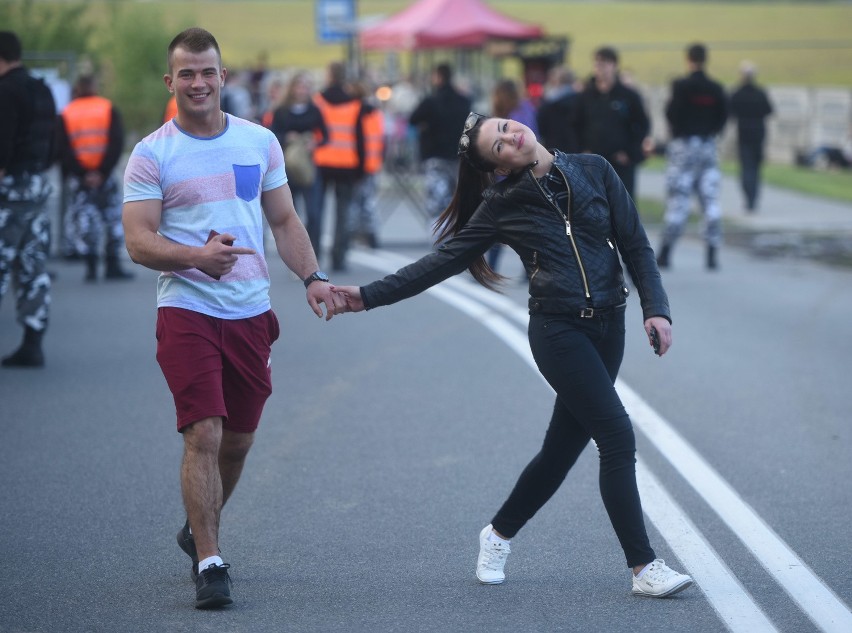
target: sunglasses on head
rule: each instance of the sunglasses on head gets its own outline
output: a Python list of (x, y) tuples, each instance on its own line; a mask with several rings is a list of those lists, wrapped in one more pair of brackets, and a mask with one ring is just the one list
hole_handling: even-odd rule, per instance
[(473, 112), (470, 112), (465, 121), (462, 134), (459, 141), (458, 148), (458, 155), (462, 156), (466, 155), (470, 145), (470, 138), (468, 134), (479, 122), (489, 117)]

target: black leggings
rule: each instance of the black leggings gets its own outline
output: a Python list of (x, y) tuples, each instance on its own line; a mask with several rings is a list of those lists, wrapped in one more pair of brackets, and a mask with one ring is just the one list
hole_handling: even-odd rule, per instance
[(656, 557), (647, 537), (635, 475), (635, 439), (631, 422), (614, 388), (614, 382), (623, 357), (624, 343), (624, 309), (591, 319), (572, 316), (534, 315), (529, 321), (529, 339), (532, 352), (541, 373), (557, 393), (553, 414), (541, 450), (522, 472), (512, 492), (492, 521), (495, 531), (508, 538), (513, 537), (555, 493), (589, 441), (593, 438), (598, 448), (600, 463), (599, 486), (605, 507), (630, 567), (649, 563)]

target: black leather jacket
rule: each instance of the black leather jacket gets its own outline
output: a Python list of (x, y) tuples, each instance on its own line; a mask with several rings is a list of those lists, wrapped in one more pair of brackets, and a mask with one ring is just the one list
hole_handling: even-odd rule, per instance
[(668, 301), (653, 252), (633, 202), (610, 164), (599, 155), (567, 154), (555, 151), (555, 165), (565, 178), (569, 189), (569, 209), (560, 209), (546, 198), (544, 190), (529, 170), (489, 187), (483, 194), (483, 201), (463, 229), (434, 252), (382, 279), (360, 288), (366, 309), (391, 304), (414, 295), (466, 269), (495, 242), (505, 243), (518, 253), (529, 275), (530, 313), (577, 314), (589, 308), (610, 308), (624, 303), (629, 292), (618, 255), (620, 253), (639, 293), (644, 319), (659, 315), (671, 321)]

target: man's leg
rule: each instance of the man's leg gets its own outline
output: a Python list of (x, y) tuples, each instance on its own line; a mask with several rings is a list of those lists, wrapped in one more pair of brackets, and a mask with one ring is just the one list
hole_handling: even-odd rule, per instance
[(199, 560), (218, 555), (218, 535), (219, 519), (223, 502), (223, 484), (219, 466), (219, 454), (222, 442), (222, 419), (218, 417), (210, 417), (198, 421), (183, 429), (184, 445), (184, 453), (181, 471), (181, 482), (182, 494), (187, 515), (192, 531)]
[(222, 507), (228, 501), (241, 475), (246, 457), (254, 441), (254, 433), (242, 433), (234, 432), (223, 429), (219, 453), (219, 469), (222, 486)]
[[(192, 529), (198, 560), (203, 562), (207, 558), (219, 556), (218, 543), (219, 520), (223, 501), (223, 486), (218, 461), (222, 440), (222, 417), (208, 417), (190, 425), (183, 430), (185, 449), (181, 472), (182, 492), (189, 522)], [(218, 563), (204, 566), (204, 570), (199, 570), (196, 580), (196, 608), (203, 609), (221, 607), (232, 603), (228, 570), (230, 566), (217, 559)]]
[(45, 363), (42, 348), (42, 339), (48, 323), (50, 299), (50, 278), (46, 269), (46, 262), (50, 238), (49, 231), (49, 219), (40, 207), (40, 203), (28, 202), (24, 204), (23, 219), (24, 231), (17, 246), (16, 256), (12, 269), (15, 283), (17, 318), (24, 327), (24, 338), (19, 348), (12, 354), (2, 359), (2, 367), (42, 367)]

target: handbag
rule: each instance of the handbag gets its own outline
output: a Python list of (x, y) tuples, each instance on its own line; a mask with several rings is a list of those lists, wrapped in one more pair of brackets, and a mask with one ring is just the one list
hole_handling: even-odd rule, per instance
[(285, 171), (289, 181), (296, 186), (309, 186), (314, 182), (316, 175), (316, 167), (314, 163), (312, 151), (309, 147), (309, 140), (313, 135), (309, 132), (297, 135), (285, 145), (284, 152)]

